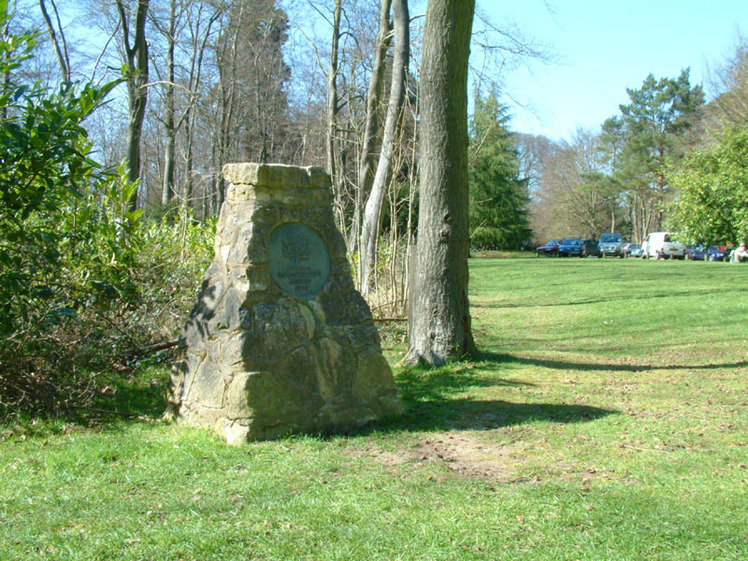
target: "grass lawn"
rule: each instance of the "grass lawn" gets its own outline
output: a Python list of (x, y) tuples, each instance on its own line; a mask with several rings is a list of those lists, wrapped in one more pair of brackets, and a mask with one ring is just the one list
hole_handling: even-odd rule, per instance
[[(562, 259), (471, 259), (471, 300), (475, 335), (482, 352), (480, 359), (434, 370), (395, 368), (406, 413), (400, 420), (355, 434), (322, 438), (307, 436), (229, 447), (211, 434), (151, 420), (162, 406), (157, 397), (166, 372), (147, 372), (133, 381), (148, 398), (110, 404), (144, 416), (141, 420), (106, 421), (88, 428), (49, 422), (0, 427), (0, 482), (0, 559), (263, 560), (527, 559), (560, 560), (745, 560), (748, 550), (748, 266), (713, 263)], [(404, 349), (395, 336), (385, 338), (386, 353), (394, 364)]]

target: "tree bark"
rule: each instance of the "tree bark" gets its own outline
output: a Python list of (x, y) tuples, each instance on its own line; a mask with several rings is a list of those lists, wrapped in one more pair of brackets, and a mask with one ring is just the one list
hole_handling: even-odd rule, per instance
[(167, 38), (167, 78), (165, 88), (164, 130), (166, 138), (164, 166), (164, 173), (162, 191), (162, 202), (164, 206), (168, 205), (174, 195), (176, 156), (176, 138), (177, 130), (175, 124), (175, 93), (174, 89), (175, 77), (175, 54), (176, 32), (176, 0), (170, 0), (170, 8)]
[[(140, 152), (143, 125), (145, 117), (147, 103), (148, 63), (148, 46), (145, 33), (147, 14), (149, 7), (149, 0), (138, 0), (136, 13), (134, 34), (131, 43), (130, 30), (130, 19), (127, 13), (127, 9), (122, 0), (117, 0), (117, 8), (120, 15), (127, 70), (129, 74), (127, 79), (128, 93), (128, 110), (127, 159), (127, 178), (129, 182), (137, 182), (140, 178), (141, 157)], [(132, 208), (137, 207), (137, 192), (129, 203)]]
[[(379, 131), (380, 121), (380, 105), (387, 51), (390, 43), (391, 26), (390, 21), (391, 0), (381, 0), (379, 27), (375, 42), (375, 57), (371, 73), (367, 94), (364, 133), (361, 143), (357, 175), (356, 204), (352, 219), (349, 251), (352, 255), (357, 250), (361, 232), (360, 227), (364, 205), (372, 185), (375, 171), (374, 150), (374, 143)], [(359, 287), (361, 278), (359, 273)]]
[(392, 73), (392, 80), (380, 155), (370, 194), (364, 211), (361, 236), (360, 252), (362, 256), (360, 265), (361, 271), (361, 281), (360, 288), (363, 295), (367, 295), (372, 287), (371, 273), (377, 262), (377, 244), (381, 227), (382, 213), (387, 184), (391, 170), (391, 163), (396, 141), (398, 124), (401, 120), (401, 114), (406, 87), (409, 53), (409, 16), (407, 0), (394, 0), (392, 8), (395, 37), (395, 48)]
[(50, 17), (46, 7), (45, 0), (39, 0), (40, 9), (48, 29), (48, 33), (59, 63), (62, 75), (62, 81), (66, 83), (71, 81), (71, 72), (70, 63), (65, 36), (60, 21), (58, 10), (54, 0), (50, 0), (55, 15), (59, 32), (59, 39), (54, 25)]
[(472, 354), (475, 349), (472, 334), (467, 290), (469, 241), (468, 222), (468, 185), (467, 78), (471, 31), (475, 0), (429, 0), (424, 28), (423, 51), (420, 92), (421, 111), (420, 202), (417, 249), (409, 348), (405, 361), (409, 364), (425, 363), (437, 365)]
[(339, 98), (337, 85), (340, 32), (340, 23), (342, 12), (342, 0), (335, 0), (330, 61), (327, 79), (328, 84), (326, 145), (327, 157), (327, 170), (330, 175), (334, 193), (334, 212), (340, 231), (344, 233), (344, 223), (341, 178), (343, 171), (337, 169), (336, 141), (338, 130), (338, 120)]

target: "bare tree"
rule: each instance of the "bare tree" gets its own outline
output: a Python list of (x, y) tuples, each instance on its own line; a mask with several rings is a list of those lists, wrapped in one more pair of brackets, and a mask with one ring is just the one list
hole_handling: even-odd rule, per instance
[[(193, 175), (192, 171), (194, 138), (193, 129), (196, 113), (195, 108), (201, 97), (200, 85), (208, 43), (211, 37), (214, 24), (221, 14), (221, 8), (196, 0), (169, 0), (165, 11), (151, 9), (151, 22), (163, 40), (163, 58), (154, 58), (154, 69), (158, 73), (160, 89), (163, 93), (161, 112), (155, 116), (163, 127), (163, 138), (164, 144), (161, 204), (166, 205), (178, 194), (183, 205), (188, 205), (192, 195)], [(180, 152), (183, 156), (181, 167), (177, 157)], [(183, 184), (178, 185), (178, 177), (183, 177)]]
[(360, 253), (362, 257), (360, 264), (361, 278), (360, 289), (365, 297), (371, 288), (371, 273), (376, 263), (377, 244), (381, 227), (383, 205), (388, 181), (390, 176), (392, 158), (394, 154), (398, 128), (405, 96), (408, 71), (409, 47), (409, 14), (406, 0), (393, 0), (393, 19), (395, 35), (395, 50), (392, 71), (392, 78), (387, 113), (379, 159), (370, 194), (364, 210), (361, 236)]
[(708, 117), (718, 121), (718, 125), (737, 126), (745, 126), (748, 121), (748, 38), (739, 35), (738, 41), (731, 58), (711, 77), (712, 87), (717, 95), (708, 109)]
[(167, 67), (165, 89), (165, 102), (163, 123), (166, 139), (164, 158), (164, 176), (162, 188), (162, 204), (168, 204), (174, 193), (176, 158), (176, 137), (175, 114), (176, 110), (175, 91), (175, 55), (177, 32), (177, 0), (170, 0), (169, 7), (168, 26), (164, 33), (167, 40), (167, 58), (166, 63)]
[[(141, 140), (146, 111), (148, 92), (147, 87), (149, 76), (148, 44), (146, 38), (146, 24), (149, 5), (149, 0), (137, 0), (137, 6), (135, 14), (131, 13), (129, 3), (124, 0), (117, 0), (116, 4), (119, 15), (127, 73), (128, 105), (127, 166), (127, 177), (129, 182), (137, 182), (140, 178), (141, 164)], [(136, 195), (131, 203), (133, 209), (137, 204)], [(132, 24), (134, 19), (134, 28)]]
[(184, 112), (175, 126), (178, 131), (184, 123), (185, 130), (184, 134), (185, 142), (184, 150), (185, 158), (185, 174), (182, 192), (183, 206), (189, 205), (193, 197), (194, 183), (193, 167), (194, 162), (195, 126), (197, 115), (196, 107), (200, 98), (199, 92), (203, 74), (203, 60), (206, 54), (207, 44), (210, 39), (213, 27), (221, 13), (219, 9), (212, 9), (212, 13), (207, 16), (207, 22), (203, 23), (203, 11), (205, 7), (201, 2), (196, 16), (189, 18), (188, 22), (192, 52), (187, 79), (188, 89), (187, 93), (188, 97), (187, 104)]
[(327, 102), (327, 133), (326, 140), (327, 162), (327, 170), (331, 177), (334, 194), (334, 208), (339, 230), (345, 232), (344, 214), (342, 196), (343, 190), (342, 186), (343, 180), (342, 170), (338, 169), (339, 158), (337, 137), (338, 133), (339, 94), (338, 89), (339, 60), (340, 42), (341, 34), (342, 0), (335, 0), (332, 25), (332, 35), (329, 66), (327, 76), (328, 97)]
[(367, 195), (371, 190), (376, 167), (374, 143), (378, 136), (380, 125), (380, 105), (384, 79), (386, 56), (388, 48), (391, 42), (391, 29), (390, 14), (392, 0), (382, 0), (380, 6), (379, 27), (375, 42), (375, 57), (369, 80), (366, 102), (366, 106), (357, 175), (356, 202), (352, 218), (351, 233), (349, 250), (353, 254), (359, 246), (361, 215)]
[(61, 23), (57, 6), (54, 0), (49, 0), (55, 17), (55, 22), (52, 21), (46, 6), (45, 0), (39, 0), (40, 9), (48, 30), (48, 34), (60, 66), (63, 82), (70, 82), (71, 78), (70, 60), (65, 35)]

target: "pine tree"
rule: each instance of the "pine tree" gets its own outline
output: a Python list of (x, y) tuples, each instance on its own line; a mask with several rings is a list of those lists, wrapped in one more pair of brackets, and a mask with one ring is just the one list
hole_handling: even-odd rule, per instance
[(704, 94), (700, 86), (690, 86), (689, 72), (686, 68), (676, 79), (665, 78), (657, 79), (650, 74), (638, 90), (627, 90), (631, 103), (621, 106), (624, 141), (620, 172), (624, 182), (628, 184), (641, 217), (649, 216), (642, 225), (642, 238), (650, 226), (656, 231), (662, 228), (665, 204), (671, 197), (671, 190), (666, 173), (668, 165), (683, 155), (688, 132), (699, 118), (704, 102)]
[(508, 128), (509, 119), (506, 107), (501, 105), (495, 93), (491, 92), (484, 100), (479, 93), (476, 97), (474, 114), (470, 129), (471, 157), (469, 169), (471, 246), (483, 249), (520, 249), (531, 237), (527, 212), (529, 200), (527, 193), (527, 181), (520, 178), (518, 152), (513, 148), (512, 135)]

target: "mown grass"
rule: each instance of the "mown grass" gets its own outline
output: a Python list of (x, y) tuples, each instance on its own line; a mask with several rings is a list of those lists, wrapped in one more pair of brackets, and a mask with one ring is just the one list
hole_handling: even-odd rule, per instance
[[(0, 559), (444, 559), (666, 559), (748, 559), (748, 397), (745, 392), (748, 369), (748, 266), (714, 263), (536, 259), (472, 259), (471, 298), (475, 333), (483, 354), (476, 360), (436, 369), (395, 369), (406, 412), (402, 419), (355, 433), (328, 437), (300, 436), (230, 448), (211, 434), (151, 420), (117, 419), (86, 428), (66, 424), (5, 427), (0, 448), (0, 518)], [(103, 405), (154, 419), (153, 377), (165, 375), (148, 372), (134, 381), (147, 399), (120, 387), (115, 395), (130, 399)], [(404, 348), (396, 337), (384, 342), (394, 364)]]

